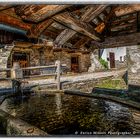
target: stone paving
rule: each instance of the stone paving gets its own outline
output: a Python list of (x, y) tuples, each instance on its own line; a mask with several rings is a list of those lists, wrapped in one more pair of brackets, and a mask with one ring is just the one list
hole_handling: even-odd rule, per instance
[[(116, 76), (123, 75), (125, 73), (126, 69), (121, 69), (123, 70), (115, 70), (103, 72), (89, 73), (78, 74), (73, 76), (61, 76), (61, 82), (68, 82), (70, 83), (82, 81), (92, 80), (102, 78), (113, 76), (118, 77)], [(27, 84), (32, 85), (38, 85), (51, 84), (55, 84), (56, 82), (54, 78), (53, 79), (51, 78), (52, 79), (48, 79), (32, 80), (31, 79), (27, 82), (30, 82)]]

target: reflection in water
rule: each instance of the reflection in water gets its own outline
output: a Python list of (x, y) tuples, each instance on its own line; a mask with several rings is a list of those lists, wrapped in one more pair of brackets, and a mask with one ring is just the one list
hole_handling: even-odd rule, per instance
[(128, 134), (136, 134), (134, 133), (140, 134), (140, 111), (135, 110), (121, 105), (113, 102), (109, 102), (104, 100), (98, 100), (91, 98), (77, 96), (67, 95), (59, 95), (61, 94), (52, 95), (48, 94), (50, 95), (37, 97), (38, 96), (32, 96), (28, 99), (21, 101), (20, 99), (14, 98), (8, 99), (4, 101), (0, 108), (26, 121), (31, 124), (36, 126), (41, 129), (53, 135), (79, 135), (77, 134), (86, 135), (94, 135), (105, 134), (109, 135)]
[(57, 115), (61, 115), (62, 114), (61, 109), (62, 104), (61, 99), (61, 95), (60, 94), (56, 94), (55, 97), (56, 107), (56, 111)]

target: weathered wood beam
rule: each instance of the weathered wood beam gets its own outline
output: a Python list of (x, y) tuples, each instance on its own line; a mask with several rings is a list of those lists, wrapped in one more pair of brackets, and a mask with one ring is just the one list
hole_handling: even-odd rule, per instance
[[(101, 9), (102, 5), (101, 7), (98, 5), (94, 5), (96, 6), (87, 6), (87, 9), (85, 13), (81, 16), (80, 21), (88, 22), (87, 21), (87, 19), (86, 18), (90, 16), (94, 16), (92, 14), (93, 10), (94, 12), (97, 8), (99, 11), (99, 8), (102, 12), (102, 7)], [(61, 40), (60, 43), (58, 43), (58, 45), (62, 45), (71, 38), (74, 34), (71, 35), (71, 32), (74, 32), (69, 29), (67, 29), (63, 31), (62, 34), (60, 34), (57, 38), (55, 42), (58, 42), (57, 39), (59, 38), (60, 41), (60, 38), (63, 38), (63, 42)], [(84, 46), (87, 42), (87, 38), (86, 37), (82, 38), (79, 42), (78, 40), (78, 43), (75, 44), (74, 47), (78, 47), (82, 45), (83, 44)], [(67, 32), (67, 35), (66, 35), (63, 33)], [(96, 27), (95, 23), (94, 26), (95, 27)], [(90, 21), (89, 19), (88, 23)], [(76, 35), (76, 32), (75, 33)], [(63, 34), (63, 37), (62, 36)]]
[(116, 15), (117, 16), (121, 16), (125, 15), (139, 11), (140, 11), (140, 4), (132, 4), (130, 5), (122, 5), (118, 7), (115, 9), (114, 10), (114, 11)]
[(90, 28), (90, 25), (80, 21), (73, 18), (67, 13), (65, 11), (65, 13), (57, 15), (51, 18), (54, 20), (57, 22), (58, 22), (71, 29), (75, 31), (85, 35), (95, 40), (100, 41), (101, 39), (99, 35), (99, 34), (96, 33), (92, 28), (91, 26)]
[[(58, 36), (55, 41), (56, 44), (58, 44), (58, 46), (62, 45), (66, 42), (73, 36), (77, 33), (76, 32), (70, 29), (66, 29), (59, 35)], [(96, 6), (86, 6), (86, 10), (87, 9), (82, 16), (81, 15), (80, 21), (82, 21), (86, 22), (86, 17), (90, 15), (89, 14), (95, 10), (98, 6), (99, 5), (94, 5)], [(94, 25), (95, 28), (97, 25)], [(63, 38), (63, 41), (60, 40)]]
[(34, 22), (38, 22), (43, 21), (43, 20), (52, 16), (71, 6), (72, 5), (21, 5), (16, 7), (15, 6), (15, 10), (18, 15), (19, 15), (25, 20)]
[(75, 34), (77, 33), (73, 30), (69, 29), (66, 29), (60, 33), (55, 40), (54, 43), (58, 45), (59, 46), (61, 46), (66, 42)]
[(111, 10), (109, 14), (108, 15), (107, 17), (106, 15), (106, 19), (105, 17), (104, 22), (101, 22), (95, 29), (95, 31), (99, 32), (97, 33), (102, 33), (107, 27), (108, 29), (107, 30), (109, 31), (111, 20), (110, 18), (114, 15), (114, 8), (116, 7), (111, 7)]
[(48, 28), (53, 22), (53, 20), (52, 19), (48, 19), (40, 23), (34, 25), (28, 30), (27, 35), (29, 38), (38, 38), (42, 32)]
[(83, 36), (85, 37), (83, 37), (75, 44), (74, 44), (73, 48), (81, 48), (81, 46), (84, 46), (87, 42), (91, 40), (90, 38)]
[(12, 5), (0, 5), (0, 11), (2, 11), (6, 9), (8, 9), (12, 7)]
[(94, 41), (92, 41), (92, 44), (98, 47), (103, 48), (110, 48), (117, 47), (130, 46), (131, 48), (131, 45), (135, 45), (139, 43), (140, 43), (140, 33), (134, 33), (132, 34), (127, 35), (123, 35), (107, 38), (105, 38), (105, 41), (101, 43)]
[(109, 5), (99, 5), (95, 10), (93, 6), (93, 8), (89, 14), (85, 15), (84, 20), (84, 21), (89, 22), (93, 20), (95, 18), (106, 9)]
[(136, 24), (132, 23), (127, 23), (129, 24), (124, 24), (113, 27), (110, 28), (112, 32), (113, 31), (118, 31), (123, 29), (123, 30), (127, 28), (128, 27), (132, 27), (130, 26), (135, 27), (136, 27)]
[(131, 16), (133, 15), (130, 16), (125, 18), (117, 19), (111, 22), (111, 26), (113, 27), (117, 25), (119, 25), (123, 23), (131, 23), (136, 21), (136, 19), (137, 21), (136, 16)]
[(20, 28), (25, 30), (29, 30), (31, 28), (31, 24), (24, 23), (22, 20), (15, 18), (11, 16), (9, 16), (3, 13), (0, 13), (0, 23), (6, 24), (10, 26), (17, 27), (15, 28)]

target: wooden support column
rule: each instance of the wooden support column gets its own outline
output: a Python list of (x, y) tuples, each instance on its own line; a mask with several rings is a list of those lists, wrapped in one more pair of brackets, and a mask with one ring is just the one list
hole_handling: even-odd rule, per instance
[(16, 61), (13, 65), (13, 68), (11, 70), (11, 78), (14, 79), (22, 79), (23, 77), (23, 72), (21, 68), (20, 67), (19, 63), (17, 62)]
[(20, 67), (19, 63), (17, 62), (16, 61), (13, 65), (13, 68), (11, 70), (12, 86), (13, 92), (16, 93), (20, 93), (21, 91), (21, 82), (18, 80), (23, 78), (23, 72), (21, 68)]
[(61, 88), (60, 76), (61, 70), (61, 65), (60, 60), (57, 60), (55, 63), (55, 64), (57, 67), (56, 71), (57, 75), (56, 79), (57, 83), (57, 89), (60, 90)]

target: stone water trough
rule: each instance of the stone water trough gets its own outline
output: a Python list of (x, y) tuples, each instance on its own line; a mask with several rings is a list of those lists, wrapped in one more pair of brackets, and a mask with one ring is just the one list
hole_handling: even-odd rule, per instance
[(49, 135), (45, 132), (41, 130), (36, 127), (31, 125), (24, 121), (20, 119), (16, 118), (13, 116), (9, 114), (2, 110), (0, 110), (0, 136), (47, 136)]

